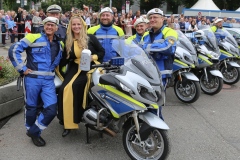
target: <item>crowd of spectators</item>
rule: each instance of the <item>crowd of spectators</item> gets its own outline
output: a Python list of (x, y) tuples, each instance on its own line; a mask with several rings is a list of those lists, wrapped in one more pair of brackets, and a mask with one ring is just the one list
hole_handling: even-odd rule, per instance
[[(2, 44), (5, 45), (5, 39), (11, 39), (11, 43), (15, 43), (15, 37), (17, 36), (18, 41), (26, 35), (25, 26), (26, 21), (31, 21), (31, 32), (34, 33), (37, 29), (42, 23), (42, 22), (46, 17), (44, 10), (42, 9), (37, 10), (33, 9), (28, 12), (22, 8), (19, 7), (17, 12), (13, 11), (8, 11), (0, 10), (0, 18), (2, 37)], [(167, 26), (176, 30), (180, 30), (184, 32), (189, 31), (195, 31), (202, 27), (200, 25), (212, 25), (212, 23), (215, 19), (212, 20), (212, 21), (205, 16), (200, 16), (186, 17), (182, 14), (175, 18), (173, 14), (169, 17), (165, 16), (164, 24)], [(113, 24), (122, 28), (126, 36), (129, 37), (135, 34), (136, 32), (133, 25), (136, 20), (141, 17), (146, 19), (146, 15), (142, 15), (139, 10), (134, 13), (130, 9), (128, 13), (119, 13), (115, 7), (112, 7), (114, 14)], [(86, 23), (89, 28), (95, 26), (99, 24), (99, 17), (98, 12), (91, 12), (87, 9), (82, 10), (74, 7), (73, 6), (71, 11), (62, 12), (60, 20), (60, 24), (67, 27), (72, 12), (76, 12), (81, 13), (83, 19)], [(233, 17), (230, 21), (227, 17), (223, 17), (224, 22), (232, 23), (236, 23), (236, 21)], [(149, 28), (146, 29), (149, 30)]]
[[(170, 17), (165, 17), (165, 25), (176, 30), (180, 30), (184, 32), (189, 31), (195, 31), (201, 28), (202, 25), (207, 25), (212, 26), (214, 21), (219, 18), (217, 17), (210, 19), (205, 16), (189, 16), (187, 17), (182, 14), (181, 13), (178, 17), (174, 17), (173, 13)], [(226, 23), (237, 23), (236, 19), (234, 18), (229, 19), (226, 17), (224, 17), (223, 20)]]

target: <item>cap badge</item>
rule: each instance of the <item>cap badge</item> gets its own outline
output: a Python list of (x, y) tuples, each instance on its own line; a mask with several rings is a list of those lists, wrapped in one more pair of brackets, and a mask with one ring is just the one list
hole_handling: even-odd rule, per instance
[(155, 11), (156, 12), (160, 11), (156, 8)]

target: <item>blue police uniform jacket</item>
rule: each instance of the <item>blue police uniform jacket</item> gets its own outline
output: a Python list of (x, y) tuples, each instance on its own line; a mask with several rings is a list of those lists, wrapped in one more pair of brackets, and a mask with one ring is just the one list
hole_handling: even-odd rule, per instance
[(112, 44), (113, 39), (124, 38), (124, 34), (123, 30), (119, 27), (114, 25), (107, 26), (103, 26), (102, 24), (95, 26), (88, 29), (88, 34), (92, 34), (95, 35), (97, 39), (98, 39), (102, 46), (105, 50), (105, 55), (103, 59), (103, 62), (106, 62), (110, 60), (111, 58), (116, 57), (118, 56), (117, 52), (113, 49)]
[[(11, 61), (16, 70), (21, 73), (25, 72), (28, 68), (32, 70), (34, 72), (33, 73), (26, 75), (35, 78), (54, 79), (54, 71), (57, 66), (59, 63), (62, 56), (62, 52), (63, 44), (56, 36), (54, 39), (50, 44), (50, 42), (47, 37), (45, 33), (33, 34), (28, 33), (21, 41), (20, 41), (12, 45), (9, 50), (8, 54)], [(24, 62), (21, 58), (21, 53), (25, 50), (26, 50), (27, 56), (27, 62), (25, 66)]]
[(173, 67), (174, 56), (176, 48), (176, 42), (178, 38), (177, 32), (174, 30), (170, 28), (163, 26), (163, 27), (158, 30), (158, 31), (154, 33), (152, 29), (148, 32), (150, 33), (142, 37), (141, 43), (143, 43), (143, 49), (149, 53), (151, 53), (150, 54), (156, 62), (157, 65), (162, 74), (162, 78), (172, 77), (171, 76), (171, 75)]
[[(66, 37), (66, 32), (67, 28), (64, 26), (60, 24), (58, 24), (58, 29), (55, 33), (55, 34), (61, 41), (65, 41)], [(38, 28), (35, 32), (38, 33), (40, 33), (44, 31), (44, 26), (42, 25), (39, 27)]]

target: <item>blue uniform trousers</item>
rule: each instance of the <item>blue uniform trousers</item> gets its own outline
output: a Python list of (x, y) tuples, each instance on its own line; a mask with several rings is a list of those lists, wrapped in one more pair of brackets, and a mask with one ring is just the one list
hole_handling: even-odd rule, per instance
[[(33, 136), (40, 136), (42, 130), (44, 130), (50, 123), (53, 120), (57, 113), (57, 99), (54, 82), (54, 79), (33, 78), (25, 76), (24, 80), (25, 94), (26, 105), (25, 110), (25, 125), (27, 129), (29, 134)], [(37, 109), (38, 101), (40, 95), (44, 104), (43, 106), (43, 110), (38, 115)]]

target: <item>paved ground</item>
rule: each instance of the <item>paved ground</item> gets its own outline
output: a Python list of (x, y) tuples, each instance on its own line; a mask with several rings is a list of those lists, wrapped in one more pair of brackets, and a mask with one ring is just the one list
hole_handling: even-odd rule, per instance
[[(170, 126), (169, 134), (172, 142), (172, 147), (169, 160), (240, 160), (240, 81), (238, 84), (231, 86), (224, 85), (224, 89), (218, 94), (214, 96), (209, 96), (202, 93), (198, 101), (193, 104), (184, 104), (179, 101), (174, 94), (172, 88), (168, 89), (167, 94), (167, 106), (163, 108), (163, 112), (166, 123)], [(34, 146), (31, 141), (30, 138), (25, 135), (24, 120), (24, 113), (21, 111), (10, 119), (0, 130), (0, 160), (16, 160), (14, 159), (23, 160), (40, 160), (44, 159), (57, 160), (73, 159), (74, 160), (125, 160), (129, 159), (124, 150), (121, 138), (122, 134), (118, 134), (116, 138), (112, 138), (106, 135), (102, 138), (95, 132), (91, 130), (91, 144), (86, 144), (84, 125), (80, 124), (80, 129), (73, 132), (68, 136), (64, 138), (61, 137), (62, 130), (62, 126), (59, 125), (56, 117), (42, 135), (48, 144), (44, 147), (40, 148)], [(0, 47), (0, 53), (2, 51)]]

